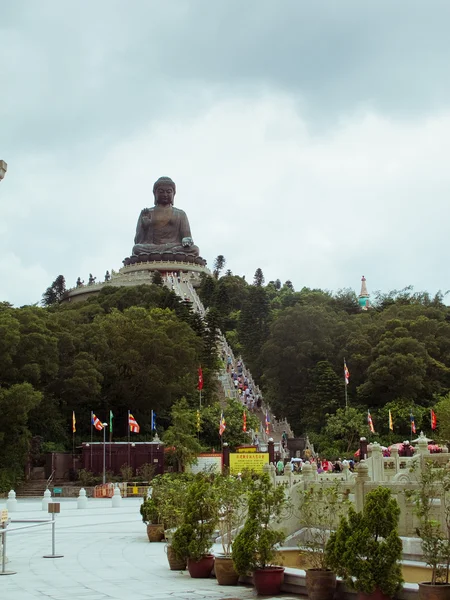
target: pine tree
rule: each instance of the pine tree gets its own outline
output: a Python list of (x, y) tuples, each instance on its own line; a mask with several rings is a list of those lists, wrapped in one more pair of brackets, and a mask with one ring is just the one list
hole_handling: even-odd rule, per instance
[(219, 278), (220, 271), (221, 272), (225, 266), (226, 262), (225, 257), (222, 255), (218, 255), (215, 260), (213, 264), (213, 272), (215, 279)]
[(156, 285), (163, 285), (163, 280), (160, 272), (158, 271), (154, 271), (152, 277), (152, 283)]
[(259, 287), (263, 285), (265, 281), (263, 273), (261, 269), (259, 268), (257, 268), (254, 275), (254, 279), (253, 283), (254, 285)]
[(42, 304), (45, 306), (50, 306), (58, 303), (62, 298), (66, 290), (65, 279), (63, 275), (59, 275), (47, 289), (43, 295)]

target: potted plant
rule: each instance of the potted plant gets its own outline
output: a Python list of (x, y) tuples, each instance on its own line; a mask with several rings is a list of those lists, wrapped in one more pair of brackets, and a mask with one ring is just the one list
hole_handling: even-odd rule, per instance
[(173, 549), (171, 543), (173, 535), (176, 530), (182, 523), (186, 492), (189, 484), (193, 480), (190, 474), (170, 473), (158, 476), (159, 480), (160, 497), (159, 508), (160, 517), (164, 530), (164, 535), (167, 542), (166, 549), (170, 570), (185, 570), (187, 563), (186, 558), (178, 558)]
[(340, 481), (330, 484), (323, 481), (299, 491), (299, 520), (304, 528), (302, 540), (299, 544), (301, 551), (307, 558), (309, 566), (306, 570), (306, 587), (310, 600), (332, 600), (336, 589), (336, 574), (329, 568), (328, 561), (329, 557), (326, 548), (329, 537), (339, 524), (339, 520), (348, 510), (349, 502), (346, 496), (340, 490)]
[(180, 559), (186, 559), (189, 572), (192, 578), (205, 578), (210, 576), (214, 563), (214, 557), (211, 553), (214, 532), (218, 521), (218, 495), (210, 477), (200, 473), (195, 476), (193, 482), (189, 485), (185, 499), (185, 505), (182, 517), (182, 522), (173, 535), (172, 546), (176, 556)]
[(284, 567), (275, 566), (276, 546), (284, 541), (285, 533), (274, 528), (280, 521), (284, 510), (287, 505), (284, 486), (273, 486), (268, 476), (264, 475), (254, 482), (248, 498), (248, 514), (244, 526), (237, 536), (232, 547), (232, 557), (237, 572), (241, 575), (246, 575), (252, 571), (255, 588), (259, 594), (275, 595), (280, 591), (284, 578)]
[(215, 477), (215, 485), (217, 490), (219, 506), (219, 520), (218, 525), (223, 553), (215, 553), (215, 574), (219, 585), (235, 585), (238, 583), (239, 575), (235, 569), (231, 554), (232, 542), (237, 531), (242, 525), (244, 521), (248, 486), (247, 481), (240, 478), (227, 475), (220, 475)]
[[(427, 600), (431, 597), (438, 600), (450, 597), (449, 571), (450, 555), (450, 470), (437, 466), (433, 466), (433, 462), (424, 460), (421, 467), (421, 471), (418, 477), (418, 488), (413, 494), (416, 513), (419, 519), (419, 526), (416, 531), (422, 541), (422, 550), (424, 559), (427, 565), (431, 567), (431, 582), (419, 582), (419, 600)], [(438, 505), (440, 509), (440, 515), (436, 513)], [(441, 504), (435, 503), (438, 498)]]
[(379, 487), (366, 494), (363, 512), (357, 513), (351, 505), (347, 517), (342, 517), (336, 532), (332, 533), (326, 547), (328, 565), (349, 587), (358, 591), (360, 600), (371, 598), (378, 600), (392, 598), (401, 587), (403, 582), (400, 564), (402, 553), (402, 543), (397, 531), (400, 509), (396, 500), (392, 498), (390, 489)]
[(143, 522), (147, 524), (147, 533), (149, 542), (160, 542), (164, 537), (164, 531), (162, 523), (161, 525), (158, 507), (158, 503), (155, 492), (153, 490), (152, 496), (145, 499), (143, 503), (140, 506), (140, 512)]

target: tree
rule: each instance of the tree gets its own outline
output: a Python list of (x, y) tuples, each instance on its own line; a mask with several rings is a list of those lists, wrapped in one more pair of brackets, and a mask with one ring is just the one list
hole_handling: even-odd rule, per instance
[(31, 410), (37, 407), (42, 399), (42, 394), (35, 390), (29, 383), (15, 384), (8, 389), (0, 388), (0, 411), (2, 418), (0, 424), (0, 491), (7, 491), (19, 481), (24, 478), (24, 471), (30, 447), (31, 434), (28, 425), (28, 416)]
[(56, 304), (60, 302), (66, 290), (65, 279), (63, 275), (59, 275), (47, 289), (44, 293), (42, 303), (45, 306), (50, 306)]
[(439, 434), (439, 438), (444, 441), (448, 443), (450, 440), (450, 392), (444, 396), (440, 397), (437, 403), (434, 408), (437, 417), (437, 421)]
[(185, 398), (182, 399), (173, 404), (171, 411), (171, 419), (172, 423), (164, 434), (163, 438), (164, 442), (177, 466), (179, 471), (183, 472), (188, 465), (196, 462), (196, 457), (203, 449), (196, 436), (196, 424), (197, 420), (196, 411), (189, 408), (188, 404)]
[(259, 268), (257, 268), (254, 275), (254, 279), (253, 283), (255, 286), (259, 286), (259, 287), (263, 285), (265, 280), (264, 281), (264, 276), (262, 270)]
[(218, 255), (214, 261), (213, 266), (213, 272), (215, 279), (219, 278), (220, 271), (221, 272), (225, 266), (226, 262), (225, 257), (222, 255)]
[[(210, 448), (220, 449), (222, 441), (227, 443), (233, 451), (236, 446), (242, 445), (249, 442), (249, 433), (243, 432), (243, 416), (244, 408), (241, 402), (233, 399), (228, 399), (226, 407), (223, 411), (226, 422), (226, 428), (221, 440), (219, 433), (219, 424), (222, 408), (219, 403), (215, 403), (201, 410), (201, 425), (200, 440), (205, 447)], [(246, 410), (246, 420), (247, 432), (258, 429), (259, 422), (255, 415)]]
[(340, 443), (343, 452), (347, 453), (356, 448), (360, 436), (369, 432), (368, 430), (366, 413), (358, 409), (349, 406), (347, 409), (339, 408), (334, 415), (327, 415), (327, 422), (324, 431), (325, 436), (329, 437)]
[(216, 279), (201, 272), (200, 279), (200, 285), (198, 289), (198, 294), (203, 304), (207, 308), (212, 305), (215, 290), (217, 283)]
[(304, 410), (303, 427), (309, 431), (320, 431), (326, 421), (326, 415), (335, 413), (337, 409), (343, 405), (344, 397), (344, 387), (343, 378), (338, 377), (329, 361), (319, 361), (310, 371), (308, 375), (308, 389), (304, 403)]
[(243, 348), (243, 355), (254, 376), (258, 377), (260, 370), (258, 365), (260, 350), (267, 338), (269, 333), (270, 307), (265, 289), (261, 286), (250, 286), (247, 299), (243, 305), (239, 320), (238, 330), (239, 340)]
[(163, 280), (160, 271), (156, 270), (153, 272), (152, 279), (152, 283), (156, 285), (163, 285)]

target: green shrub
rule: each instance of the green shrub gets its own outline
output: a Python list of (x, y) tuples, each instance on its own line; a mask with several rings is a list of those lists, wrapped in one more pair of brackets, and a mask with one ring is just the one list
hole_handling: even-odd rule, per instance
[(274, 563), (276, 553), (275, 546), (283, 542), (285, 538), (284, 532), (274, 529), (274, 525), (280, 522), (284, 510), (287, 506), (287, 501), (285, 495), (285, 490), (283, 486), (273, 486), (268, 476), (265, 475), (253, 482), (253, 486), (248, 499), (248, 515), (244, 525), (234, 541), (232, 549), (232, 556), (235, 568), (240, 575), (244, 575), (251, 571), (264, 568)]
[(338, 576), (342, 577), (347, 585), (353, 589), (368, 594), (374, 592), (378, 588), (389, 597), (393, 597), (401, 587), (403, 582), (400, 564), (402, 553), (402, 543), (397, 531), (400, 509), (396, 500), (391, 497), (391, 492), (387, 488), (379, 487), (367, 494), (363, 511), (358, 513), (350, 505), (348, 516), (341, 519), (338, 529), (331, 535), (326, 548), (329, 566)]

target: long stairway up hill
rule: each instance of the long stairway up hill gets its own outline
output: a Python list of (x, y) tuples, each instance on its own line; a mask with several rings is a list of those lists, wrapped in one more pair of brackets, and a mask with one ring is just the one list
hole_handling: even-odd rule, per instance
[[(272, 413), (268, 404), (264, 402), (263, 396), (260, 388), (256, 385), (250, 372), (243, 362), (241, 358), (235, 358), (231, 348), (227, 342), (225, 336), (220, 332), (219, 342), (220, 346), (219, 350), (225, 359), (225, 366), (221, 368), (218, 374), (218, 378), (223, 389), (225, 399), (232, 398), (239, 399), (239, 395), (235, 388), (233, 380), (230, 373), (231, 369), (226, 366), (228, 357), (231, 357), (231, 366), (237, 372), (237, 361), (241, 361), (244, 375), (248, 380), (254, 391), (262, 400), (261, 408), (255, 407), (253, 413), (258, 419), (260, 423), (259, 434), (259, 438), (266, 443), (271, 437), (277, 445), (281, 442), (281, 437), (284, 430), (289, 437), (294, 437), (292, 430), (289, 424), (286, 420), (278, 421)], [(206, 311), (197, 293), (189, 280), (168, 275), (163, 280), (165, 285), (174, 292), (182, 299), (192, 302), (193, 310), (204, 317)], [(266, 433), (266, 417), (269, 417), (268, 433)]]

